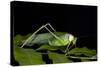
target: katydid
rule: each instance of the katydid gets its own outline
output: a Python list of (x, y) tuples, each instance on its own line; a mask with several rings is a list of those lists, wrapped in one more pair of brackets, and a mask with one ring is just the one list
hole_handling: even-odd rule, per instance
[[(73, 35), (66, 32), (58, 32), (52, 27), (50, 23), (46, 23), (48, 24), (43, 25), (37, 30), (28, 38), (27, 38), (21, 47), (21, 48), (24, 47), (24, 46), (29, 44), (30, 42), (32, 44), (33, 43), (37, 44), (41, 42), (41, 44), (44, 43), (45, 45), (45, 43), (51, 46), (60, 46), (58, 47), (63, 46), (67, 46), (65, 52), (69, 49), (69, 46), (72, 46), (76, 44), (77, 39), (78, 38), (73, 36)], [(50, 33), (38, 34), (37, 34), (39, 31), (43, 29), (44, 28)], [(53, 31), (53, 32), (47, 27), (48, 25)], [(41, 37), (42, 35), (42, 39)]]

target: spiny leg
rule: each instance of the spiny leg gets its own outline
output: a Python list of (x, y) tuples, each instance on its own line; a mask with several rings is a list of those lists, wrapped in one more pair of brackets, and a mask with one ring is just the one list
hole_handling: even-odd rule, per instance
[(32, 40), (36, 33), (38, 33), (42, 28), (43, 30), (44, 26), (41, 26), (38, 30), (33, 33), (23, 44), (21, 47), (22, 48), (23, 47)]
[(76, 37), (73, 41), (73, 43), (75, 46), (76, 49), (76, 43), (77, 39)]
[(71, 49), (75, 44), (75, 48), (76, 48), (76, 44), (77, 38), (74, 38), (73, 42), (72, 40), (72, 44), (69, 49)]
[(25, 41), (21, 47), (21, 48), (25, 45), (32, 40), (36, 33), (37, 33), (41, 30), (48, 25), (49, 26), (50, 26), (53, 31), (56, 32), (54, 28), (52, 27), (50, 23), (46, 23), (48, 24), (43, 25), (37, 30)]
[[(77, 38), (75, 38), (72, 43), (71, 48), (70, 45), (71, 43), (68, 45), (65, 52), (68, 52), (75, 44), (75, 48), (76, 48), (76, 44)], [(67, 55), (68, 55), (68, 53), (64, 54)]]
[(63, 44), (63, 40), (61, 39), (56, 35), (52, 32), (45, 26), (45, 29), (49, 31), (51, 34), (52, 35)]
[(55, 32), (57, 31), (52, 27), (53, 26), (49, 23), (46, 24), (49, 25), (51, 29)]
[(65, 50), (65, 55), (68, 55), (69, 47), (71, 43), (70, 41)]

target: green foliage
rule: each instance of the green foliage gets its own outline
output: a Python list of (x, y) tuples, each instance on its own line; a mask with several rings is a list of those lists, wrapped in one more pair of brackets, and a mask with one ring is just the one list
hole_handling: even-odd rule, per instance
[[(81, 59), (82, 63), (84, 61), (91, 61), (92, 58), (93, 60), (97, 59), (96, 55), (96, 53), (97, 55), (96, 50), (89, 49), (85, 47), (81, 48), (77, 48), (79, 47), (71, 49), (70, 51), (66, 53), (66, 56), (64, 53), (62, 49), (65, 47), (53, 47), (47, 44), (40, 44), (42, 43), (43, 43), (42, 36), (43, 37), (44, 37), (45, 40), (47, 40), (45, 35), (44, 34), (40, 35), (37, 37), (37, 41), (35, 39), (33, 46), (34, 44), (34, 47), (37, 45), (39, 46), (35, 49), (29, 48), (22, 48), (18, 47), (23, 44), (22, 43), (31, 35), (29, 34), (25, 36), (20, 35), (16, 35), (14, 38), (14, 55), (16, 62), (17, 60), (20, 65), (25, 65), (40, 64), (44, 64), (47, 62), (43, 60), (43, 56), (43, 52), (38, 52), (44, 50), (46, 50), (46, 52), (44, 52), (45, 53), (47, 54), (50, 60), (52, 60), (53, 64), (56, 63), (64, 63), (75, 62), (72, 60), (77, 59)], [(55, 51), (58, 50), (61, 49), (60, 51), (63, 53), (59, 53)], [(38, 44), (35, 45), (35, 42), (36, 42), (40, 43)], [(39, 41), (42, 41), (42, 42), (38, 42)], [(50, 34), (45, 34), (48, 35)], [(50, 35), (49, 37), (51, 37)]]
[(81, 48), (75, 48), (68, 52), (67, 54), (69, 54), (80, 55), (84, 54), (86, 56), (91, 57), (95, 55), (96, 55), (96, 51), (91, 49), (89, 49), (85, 47)]
[(21, 45), (24, 40), (24, 36), (20, 35), (16, 35), (14, 38), (14, 44), (17, 45)]
[(53, 52), (48, 52), (49, 58), (53, 60), (53, 63), (66, 63), (73, 62), (67, 58), (64, 54), (61, 54)]
[(18, 61), (20, 65), (26, 65), (39, 64), (44, 64), (44, 61), (42, 59), (41, 53), (37, 52), (32, 49), (24, 49), (17, 46), (15, 46), (14, 54), (16, 61)]

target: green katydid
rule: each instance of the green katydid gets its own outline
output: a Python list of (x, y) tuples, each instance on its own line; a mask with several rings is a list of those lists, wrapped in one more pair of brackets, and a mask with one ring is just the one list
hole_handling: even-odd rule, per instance
[[(30, 43), (34, 43), (37, 44), (41, 42), (41, 43), (45, 43), (51, 46), (60, 46), (58, 47), (63, 46), (67, 46), (65, 52), (69, 49), (69, 46), (73, 45), (72, 46), (76, 44), (77, 39), (78, 38), (73, 36), (73, 35), (66, 32), (58, 32), (52, 27), (50, 23), (46, 23), (48, 24), (43, 25), (37, 30), (28, 38), (27, 38), (21, 47), (21, 48)], [(44, 28), (50, 33), (38, 34), (37, 33), (41, 30)], [(48, 29), (47, 25), (48, 26), (53, 30), (53, 32), (49, 29)], [(45, 37), (47, 38), (43, 38), (43, 36)], [(35, 36), (37, 35), (37, 37)], [(42, 35), (42, 39), (41, 37)], [(40, 39), (42, 40), (39, 40)]]

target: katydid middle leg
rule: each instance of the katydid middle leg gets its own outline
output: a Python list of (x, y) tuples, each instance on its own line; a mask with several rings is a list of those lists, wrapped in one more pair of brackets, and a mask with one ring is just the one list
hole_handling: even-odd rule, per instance
[(69, 50), (69, 47), (71, 43), (70, 41), (65, 50), (65, 55), (67, 55)]
[(71, 43), (70, 42), (65, 51), (65, 52), (66, 54), (65, 55), (69, 54), (67, 53), (66, 52), (68, 52), (75, 44), (75, 48), (76, 48), (76, 44), (77, 38), (76, 38), (72, 41), (72, 45), (70, 46)]
[(74, 45), (76, 49), (76, 44), (77, 38), (73, 38), (75, 39), (72, 41), (72, 44), (69, 49), (71, 49)]

